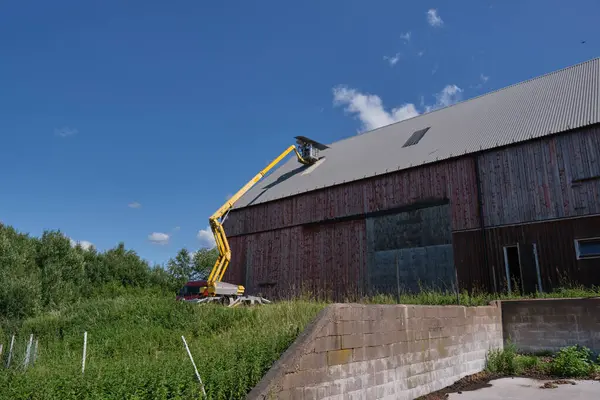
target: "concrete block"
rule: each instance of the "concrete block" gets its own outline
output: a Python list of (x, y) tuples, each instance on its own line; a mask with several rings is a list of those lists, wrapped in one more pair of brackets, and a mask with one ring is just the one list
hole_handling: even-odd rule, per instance
[(287, 374), (283, 378), (282, 385), (282, 389), (287, 390), (285, 389), (301, 388), (307, 386), (318, 384), (322, 382), (328, 378), (323, 375), (323, 371), (317, 370), (306, 370)]
[(346, 349), (357, 348), (365, 346), (366, 342), (364, 334), (352, 334), (348, 335), (345, 335), (341, 336), (341, 347), (342, 349)]
[(327, 363), (329, 366), (342, 364), (346, 364), (352, 361), (352, 357), (353, 351), (352, 349), (343, 349), (341, 350), (335, 350), (327, 352)]
[(378, 346), (366, 347), (365, 351), (366, 351), (367, 360), (372, 360), (374, 359), (390, 357), (391, 355), (391, 350), (390, 345), (381, 345), (383, 346)]
[(305, 387), (303, 393), (303, 399), (306, 400), (318, 400), (320, 399), (318, 395), (318, 388), (316, 387)]
[(359, 348), (354, 348), (353, 351), (352, 358), (352, 362), (357, 362), (364, 361), (368, 359), (367, 356), (366, 348), (365, 347), (361, 347)]
[(341, 349), (341, 336), (328, 336), (326, 337), (321, 337), (314, 340), (314, 352), (324, 352)]
[(302, 355), (300, 359), (299, 366), (299, 370), (304, 370), (319, 369), (323, 368), (327, 366), (327, 352), (321, 352), (319, 353), (310, 353)]

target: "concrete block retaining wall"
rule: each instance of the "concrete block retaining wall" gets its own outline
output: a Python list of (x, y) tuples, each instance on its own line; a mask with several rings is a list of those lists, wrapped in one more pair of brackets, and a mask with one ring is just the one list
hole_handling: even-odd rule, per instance
[(589, 348), (596, 353), (600, 353), (600, 298), (579, 298), (577, 299), (544, 299), (509, 301), (502, 301), (503, 336), (505, 341), (509, 340), (522, 352), (557, 351), (561, 348), (578, 344)]
[(488, 306), (478, 307), (444, 306), (380, 305), (338, 304), (327, 307), (299, 337), (248, 395), (247, 399), (411, 399), (443, 388), (463, 377), (483, 370), (488, 350), (503, 347), (501, 310), (499, 302)]

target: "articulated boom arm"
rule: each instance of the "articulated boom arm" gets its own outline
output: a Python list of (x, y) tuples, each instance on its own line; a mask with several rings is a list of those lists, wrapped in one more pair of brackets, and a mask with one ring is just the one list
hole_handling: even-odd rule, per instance
[(231, 251), (222, 223), (222, 218), (246, 192), (252, 188), (263, 176), (277, 164), (288, 154), (293, 150), (295, 152), (299, 162), (303, 164), (310, 164), (310, 162), (304, 159), (299, 152), (294, 144), (289, 147), (262, 170), (235, 194), (209, 218), (209, 223), (215, 239), (219, 255), (215, 264), (207, 280), (208, 286), (213, 286), (215, 282), (220, 282), (229, 264), (231, 257)]

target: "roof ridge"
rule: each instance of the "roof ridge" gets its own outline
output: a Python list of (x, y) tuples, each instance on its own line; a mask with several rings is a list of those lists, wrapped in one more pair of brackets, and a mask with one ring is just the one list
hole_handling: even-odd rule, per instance
[(367, 131), (360, 133), (356, 135), (350, 136), (328, 144), (329, 146), (358, 137), (398, 124), (440, 111), (445, 110), (458, 105), (467, 103), (492, 94), (534, 81), (577, 67), (581, 67), (586, 64), (600, 60), (600, 56), (598, 56), (593, 58), (555, 70), (514, 83), (504, 87), (463, 100), (444, 107), (427, 112), (389, 124)]

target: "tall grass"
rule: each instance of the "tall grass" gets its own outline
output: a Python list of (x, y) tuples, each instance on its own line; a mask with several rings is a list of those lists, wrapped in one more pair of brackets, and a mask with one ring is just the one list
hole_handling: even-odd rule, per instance
[(571, 286), (557, 289), (551, 292), (537, 293), (529, 295), (522, 295), (518, 293), (495, 293), (477, 292), (471, 293), (464, 291), (459, 294), (449, 291), (445, 292), (429, 290), (423, 290), (418, 293), (400, 293), (399, 295), (379, 294), (359, 299), (357, 301), (369, 304), (409, 304), (432, 305), (455, 305), (478, 306), (487, 305), (494, 300), (510, 300), (544, 298), (563, 298), (596, 297), (600, 296), (600, 288), (596, 287), (592, 288), (588, 288), (581, 286)]
[[(181, 339), (182, 334), (186, 337), (210, 399), (242, 399), (325, 304), (312, 302), (281, 302), (267, 306), (251, 308), (226, 308), (216, 305), (196, 305), (174, 301), (172, 297), (161, 297), (137, 294), (124, 295), (111, 299), (95, 299), (54, 312), (28, 319), (17, 326), (5, 326), (1, 333), (0, 343), (8, 343), (10, 333), (16, 330), (19, 343), (12, 367), (8, 370), (0, 367), (0, 399), (191, 399), (200, 397), (200, 388)], [(24, 371), (17, 365), (24, 359), (25, 343), (31, 332), (39, 339), (38, 359), (35, 366)], [(85, 377), (80, 373), (84, 331), (88, 331), (88, 344)]]

